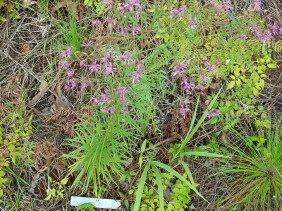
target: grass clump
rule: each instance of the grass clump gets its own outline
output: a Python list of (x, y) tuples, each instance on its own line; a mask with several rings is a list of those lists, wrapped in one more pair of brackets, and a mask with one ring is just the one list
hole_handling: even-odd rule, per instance
[(233, 158), (223, 163), (219, 170), (223, 171), (227, 176), (231, 176), (232, 183), (230, 184), (231, 192), (227, 198), (223, 200), (224, 206), (229, 207), (234, 206), (238, 208), (243, 207), (250, 209), (273, 210), (271, 209), (277, 210), (281, 206), (282, 191), (281, 193), (282, 183), (282, 156), (281, 152), (282, 142), (282, 138), (281, 117), (274, 119), (270, 119), (271, 124), (271, 128), (252, 128), (243, 124), (237, 125), (236, 129), (231, 129), (228, 138), (228, 143), (227, 147), (232, 155)]

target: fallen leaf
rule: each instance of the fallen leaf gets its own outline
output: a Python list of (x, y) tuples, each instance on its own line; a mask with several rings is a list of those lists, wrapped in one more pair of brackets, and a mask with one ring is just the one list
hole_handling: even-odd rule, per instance
[(43, 97), (48, 90), (48, 83), (44, 80), (42, 80), (40, 85), (39, 88), (39, 93), (37, 93), (29, 103), (29, 104), (33, 106), (37, 104), (39, 100)]
[(28, 43), (26, 43), (22, 45), (22, 52), (23, 54), (27, 54), (30, 50), (30, 47)]

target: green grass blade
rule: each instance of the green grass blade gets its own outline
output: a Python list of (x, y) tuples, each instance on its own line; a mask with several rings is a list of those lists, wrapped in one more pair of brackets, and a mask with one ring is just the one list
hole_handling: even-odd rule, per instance
[(147, 178), (147, 174), (150, 167), (150, 163), (147, 163), (145, 167), (141, 176), (140, 181), (138, 185), (138, 187), (135, 201), (133, 211), (138, 211), (141, 203), (142, 195), (145, 183)]
[(160, 210), (163, 211), (164, 211), (164, 194), (163, 196), (164, 191), (163, 189), (161, 175), (157, 167), (153, 166), (151, 167), (153, 168), (156, 178), (156, 179), (158, 190), (159, 198)]
[(162, 168), (168, 172), (172, 174), (176, 177), (182, 181), (191, 189), (197, 193), (197, 195), (198, 195), (206, 201), (207, 201), (198, 191), (195, 186), (190, 183), (187, 179), (174, 170), (174, 169), (167, 165), (163, 163), (157, 161), (153, 161), (152, 164), (154, 164), (154, 165), (159, 167)]
[(181, 153), (182, 156), (202, 156), (206, 157), (219, 158), (232, 158), (227, 156), (217, 154), (215, 153), (204, 152), (194, 151), (189, 151)]
[[(172, 160), (173, 161), (175, 160), (181, 151), (191, 139), (193, 136), (197, 131), (200, 127), (204, 121), (207, 115), (209, 110), (212, 109), (213, 106), (218, 97), (219, 94), (221, 90), (219, 90), (219, 91), (212, 101), (211, 102), (199, 120), (194, 128), (187, 134), (185, 138), (182, 142), (180, 148), (179, 148), (177, 153), (174, 156)], [(198, 107), (198, 104), (195, 106)], [(195, 111), (197, 110), (196, 108)], [(195, 116), (195, 113), (194, 114)]]
[(193, 185), (196, 187), (197, 185), (194, 180), (191, 172), (188, 166), (183, 160), (179, 160), (179, 162), (183, 167), (185, 171), (186, 172), (188, 177), (192, 184)]

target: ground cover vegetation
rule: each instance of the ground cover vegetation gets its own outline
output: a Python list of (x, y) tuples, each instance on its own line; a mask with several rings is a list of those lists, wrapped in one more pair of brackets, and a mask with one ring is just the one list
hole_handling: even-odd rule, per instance
[[(121, 210), (242, 210), (278, 210), (282, 205), (282, 166), (280, 149), (282, 144), (281, 110), (282, 106), (281, 87), (282, 74), (281, 69), (282, 34), (281, 11), (282, 5), (277, 1), (216, 1), (181, 0), (147, 1), (136, 0), (116, 1), (112, 0), (58, 1), (10, 1), (0, 0), (0, 87), (0, 207), (4, 210), (71, 210), (70, 196), (81, 196), (121, 200)], [(96, 210), (90, 203), (75, 208), (79, 210)]]

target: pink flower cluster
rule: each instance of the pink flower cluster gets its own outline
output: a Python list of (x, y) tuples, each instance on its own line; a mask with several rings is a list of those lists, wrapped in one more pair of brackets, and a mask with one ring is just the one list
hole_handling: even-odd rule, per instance
[(181, 74), (185, 69), (187, 69), (188, 65), (183, 63), (180, 63), (173, 68), (174, 73), (173, 71), (172, 76), (182, 75)]
[(129, 24), (129, 29), (127, 28), (125, 27), (120, 27), (120, 31), (123, 36), (125, 37), (128, 31), (129, 30), (130, 29), (133, 36), (136, 35), (137, 35), (141, 34), (141, 28), (138, 26), (132, 25), (134, 24)]
[(140, 1), (138, 0), (128, 0), (119, 7), (118, 6), (119, 11), (123, 14), (127, 11), (133, 12), (137, 13), (137, 11), (140, 7), (141, 9)]
[(262, 4), (261, 0), (254, 0), (254, 10), (256, 11), (260, 11), (262, 6)]
[(181, 117), (182, 115), (183, 119), (185, 119), (187, 115), (187, 113), (191, 111), (192, 110), (188, 108), (188, 107), (190, 103), (190, 102), (187, 98), (186, 100), (182, 101), (184, 100), (180, 100), (179, 103), (179, 109), (178, 107)]
[[(130, 69), (134, 68), (136, 69), (129, 74), (129, 79), (133, 84), (138, 82), (144, 70), (144, 66), (143, 61), (135, 62), (133, 58), (133, 55), (126, 51), (125, 51), (120, 55), (115, 56), (112, 49), (108, 50), (102, 57), (98, 58), (83, 58), (75, 64), (68, 62), (72, 59), (71, 55), (72, 51), (72, 48), (66, 48), (61, 54), (61, 58), (65, 58), (62, 62), (62, 67), (66, 70), (67, 80), (66, 84), (64, 86), (65, 91), (76, 90), (78, 95), (83, 96), (85, 90), (91, 82), (91, 80), (88, 82), (84, 81), (80, 81), (77, 75), (77, 70), (72, 67), (84, 68), (91, 72), (89, 73), (110, 75), (113, 79), (117, 75), (121, 75), (116, 73), (119, 66), (121, 70), (126, 65)], [(126, 95), (130, 92), (127, 86), (120, 85), (116, 88), (110, 87), (104, 87), (98, 96), (93, 96), (90, 100), (95, 104), (102, 107), (103, 112), (111, 114), (115, 112), (116, 108), (113, 104), (117, 101), (123, 106), (122, 111), (127, 112), (129, 104), (127, 100)], [(91, 47), (94, 41), (90, 41), (80, 44), (86, 49)], [(109, 96), (108, 92), (111, 93)], [(117, 98), (115, 96), (116, 94)]]
[(92, 97), (91, 99), (95, 104), (99, 105), (104, 105), (104, 106), (102, 110), (103, 112), (112, 114), (113, 112), (114, 114), (115, 108), (116, 107), (112, 106), (105, 105), (103, 104), (108, 104), (112, 102), (112, 100), (107, 93), (107, 90), (103, 91), (105, 92), (101, 92), (99, 97)]
[(170, 12), (170, 17), (180, 17), (184, 16), (185, 8), (183, 7), (181, 7), (177, 9), (172, 9)]
[(108, 8), (112, 8), (112, 0), (102, 0), (102, 3), (108, 7)]
[(258, 39), (259, 41), (264, 42), (269, 41), (273, 38), (272, 35), (271, 31), (267, 29), (262, 32), (261, 31), (258, 27), (257, 25), (254, 25), (250, 27), (250, 32), (255, 35)]
[(213, 1), (212, 0), (211, 5), (215, 8), (218, 15), (221, 15), (219, 14), (224, 13), (228, 15), (230, 14), (230, 10), (231, 12), (234, 8), (230, 0), (223, 0), (223, 4), (218, 4), (217, 2)]
[(209, 119), (215, 116), (219, 116), (220, 115), (220, 111), (217, 109), (212, 109), (208, 111), (207, 118)]
[[(62, 65), (62, 67), (66, 69), (66, 73), (68, 77), (67, 83), (64, 86), (64, 90), (68, 91), (73, 90), (73, 89), (78, 88), (77, 94), (78, 93), (79, 95), (83, 95), (83, 91), (87, 88), (87, 83), (84, 81), (83, 81), (79, 83), (77, 79), (75, 77), (75, 69), (71, 67), (71, 63), (69, 63), (65, 61)], [(64, 54), (65, 50), (64, 52), (61, 54)]]
[(194, 29), (197, 27), (198, 19), (197, 18), (193, 18), (193, 20), (190, 16), (190, 26), (193, 30)]

